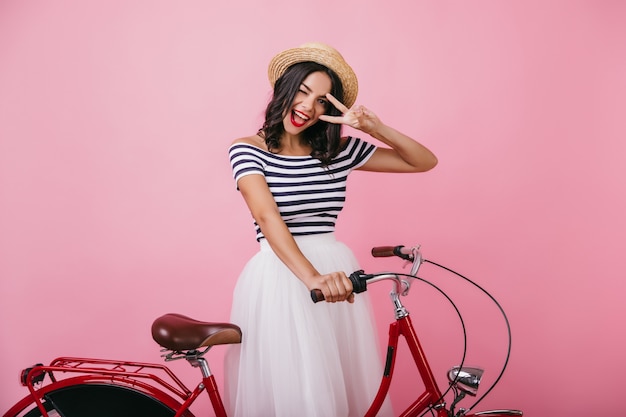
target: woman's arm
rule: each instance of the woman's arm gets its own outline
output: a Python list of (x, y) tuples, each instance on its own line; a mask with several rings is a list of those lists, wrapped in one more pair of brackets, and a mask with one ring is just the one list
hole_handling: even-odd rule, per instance
[(337, 272), (321, 275), (302, 253), (281, 216), (277, 205), (263, 176), (259, 175), (248, 175), (239, 179), (238, 184), (239, 189), (251, 213), (274, 252), (285, 265), (291, 270), (294, 275), (304, 283), (309, 290), (320, 289), (328, 302), (345, 301), (353, 302), (352, 284), (344, 272)]
[(320, 116), (320, 120), (348, 125), (364, 132), (390, 147), (391, 148), (378, 148), (367, 162), (358, 169), (362, 170), (384, 172), (423, 172), (432, 169), (438, 162), (436, 156), (427, 148), (408, 136), (385, 124), (370, 110), (362, 106), (349, 109), (329, 93), (327, 97), (332, 104), (344, 114), (340, 116)]
[(428, 149), (413, 139), (394, 129), (380, 122), (372, 132), (368, 132), (371, 136), (388, 145), (391, 149), (379, 147), (365, 164), (358, 169), (362, 170), (382, 172), (396, 172), (401, 173), (424, 172), (429, 170), (435, 167), (438, 161), (435, 155)]

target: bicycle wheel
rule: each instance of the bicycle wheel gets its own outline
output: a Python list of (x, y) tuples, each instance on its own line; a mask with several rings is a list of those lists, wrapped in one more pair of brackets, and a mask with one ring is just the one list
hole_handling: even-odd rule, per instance
[[(50, 417), (170, 417), (175, 416), (175, 411), (158, 400), (141, 392), (131, 388), (118, 385), (104, 384), (79, 384), (58, 389), (44, 395), (43, 404)], [(23, 414), (19, 413), (19, 417), (41, 417), (43, 413), (35, 406)], [(187, 413), (186, 416), (192, 417), (192, 413)]]

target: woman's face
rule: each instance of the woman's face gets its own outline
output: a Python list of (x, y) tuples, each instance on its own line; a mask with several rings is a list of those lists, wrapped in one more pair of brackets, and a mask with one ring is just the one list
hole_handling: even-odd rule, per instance
[(302, 82), (292, 104), (283, 121), (286, 132), (294, 135), (300, 133), (317, 122), (320, 115), (324, 114), (330, 104), (325, 95), (331, 92), (331, 79), (325, 72), (313, 72), (306, 77)]

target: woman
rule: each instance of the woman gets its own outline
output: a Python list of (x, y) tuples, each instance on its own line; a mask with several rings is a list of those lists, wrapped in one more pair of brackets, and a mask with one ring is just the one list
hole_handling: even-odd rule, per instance
[[(281, 52), (270, 61), (269, 78), (275, 92), (267, 107), (264, 125), (255, 135), (235, 140), (229, 151), (236, 183), (253, 217), (260, 250), (245, 266), (235, 288), (231, 319), (243, 329), (243, 343), (229, 351), (226, 360), (226, 387), (231, 416), (318, 416), (322, 417), (363, 416), (376, 393), (382, 372), (369, 301), (366, 294), (354, 295), (347, 275), (360, 268), (352, 252), (334, 237), (335, 221), (344, 204), (347, 175), (354, 170), (385, 172), (424, 172), (434, 167), (438, 161), (430, 151), (416, 141), (381, 122), (375, 114), (363, 106), (353, 107), (358, 90), (356, 75), (340, 54), (328, 45), (313, 43)], [(351, 126), (382, 142), (386, 147), (377, 147), (360, 139), (340, 136), (342, 124)], [(327, 303), (313, 304), (309, 295), (311, 289), (321, 289)], [(393, 415), (388, 403), (380, 415)]]

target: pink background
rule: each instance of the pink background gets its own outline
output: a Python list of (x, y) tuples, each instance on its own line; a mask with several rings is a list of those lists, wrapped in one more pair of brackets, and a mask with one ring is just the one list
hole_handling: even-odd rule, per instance
[[(615, 415), (622, 407), (625, 336), (623, 320), (625, 212), (626, 98), (626, 3), (618, 1), (319, 1), (307, 4), (276, 0), (240, 2), (186, 1), (3, 1), (0, 9), (0, 412), (27, 393), (17, 382), (18, 372), (26, 366), (67, 354), (159, 362), (159, 352), (149, 333), (152, 319), (165, 312), (178, 312), (207, 320), (227, 320), (236, 276), (256, 247), (251, 220), (231, 178), (226, 149), (234, 138), (256, 132), (270, 91), (265, 66), (276, 51), (313, 40), (334, 44), (358, 72), (361, 87), (358, 102), (372, 108), (383, 120), (427, 144), (441, 159), (438, 168), (426, 174), (406, 176), (359, 173), (351, 179), (348, 204), (337, 231), (371, 272), (401, 266), (398, 262), (371, 259), (367, 252), (374, 245), (421, 243), (426, 257), (464, 273), (490, 290), (507, 310), (513, 330), (512, 361), (501, 383), (477, 409), (508, 407), (524, 409), (526, 416)], [(486, 367), (483, 390), (494, 380), (504, 357), (504, 328), (494, 309), (462, 282), (426, 267), (423, 271), (466, 303), (470, 351), (467, 362)], [(438, 378), (461, 358), (459, 327), (450, 307), (426, 287), (418, 286), (407, 303)], [(397, 409), (407, 402), (414, 384), (403, 361), (392, 394)], [(391, 317), (385, 288), (373, 288), (381, 338)], [(196, 371), (179, 362), (170, 365), (190, 386), (196, 382)], [(213, 371), (222, 376), (223, 347), (210, 353)], [(197, 414), (205, 412), (206, 402), (199, 403)]]

